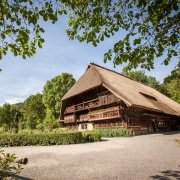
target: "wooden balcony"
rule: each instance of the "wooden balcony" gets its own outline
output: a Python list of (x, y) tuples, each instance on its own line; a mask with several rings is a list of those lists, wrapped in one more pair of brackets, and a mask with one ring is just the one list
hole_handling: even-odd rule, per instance
[(120, 100), (117, 97), (112, 94), (108, 95), (105, 95), (95, 99), (85, 102), (71, 106), (66, 108), (65, 113), (63, 114), (73, 113), (79, 111), (81, 111), (87, 109), (98, 107), (114, 103), (114, 102), (118, 102)]
[(64, 116), (64, 123), (72, 123), (76, 121), (75, 115), (73, 114), (74, 115), (70, 115)]
[(120, 110), (119, 106), (115, 106), (107, 108), (103, 109), (95, 110), (88, 112), (90, 113), (79, 115), (79, 117), (77, 118), (77, 122), (90, 121), (102, 120), (107, 119), (111, 119), (120, 118), (121, 116)]
[(111, 109), (112, 108), (110, 108), (97, 112), (88, 113), (90, 114), (88, 115), (89, 117), (89, 121), (93, 121), (100, 120), (109, 119), (120, 118), (121, 116), (119, 107), (115, 107)]

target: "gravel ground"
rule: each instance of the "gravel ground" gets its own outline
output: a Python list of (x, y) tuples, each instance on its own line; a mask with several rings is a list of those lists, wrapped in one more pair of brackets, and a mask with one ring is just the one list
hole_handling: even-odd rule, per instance
[(25, 166), (19, 177), (21, 179), (58, 180), (97, 180), (101, 179), (104, 180), (142, 180), (146, 179), (165, 180), (169, 180), (173, 179), (180, 180), (180, 145), (174, 139), (180, 139), (180, 132), (171, 132), (173, 133), (155, 134), (138, 136), (130, 138), (108, 138), (101, 142), (81, 144), (71, 145), (50, 146), (38, 147), (20, 147), (4, 148), (7, 152), (14, 153), (19, 157), (26, 157), (29, 159), (29, 163)]

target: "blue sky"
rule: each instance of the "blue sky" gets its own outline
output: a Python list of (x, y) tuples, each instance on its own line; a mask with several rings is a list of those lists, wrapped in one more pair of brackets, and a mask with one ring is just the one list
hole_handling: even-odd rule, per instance
[[(100, 45), (95, 48), (91, 44), (81, 43), (77, 41), (69, 41), (67, 36), (65, 32), (66, 24), (65, 20), (61, 19), (57, 24), (53, 25), (50, 23), (43, 24), (46, 31), (43, 36), (45, 40), (44, 44), (43, 49), (39, 49), (34, 57), (25, 60), (19, 57), (13, 57), (10, 53), (0, 61), (0, 68), (3, 70), (0, 73), (0, 105), (1, 105), (7, 102), (13, 104), (13, 103), (22, 102), (30, 95), (35, 94), (38, 92), (42, 92), (42, 89), (47, 80), (49, 80), (57, 75), (61, 74), (63, 72), (67, 72), (72, 73), (77, 80), (84, 72), (89, 63), (93, 62), (103, 66), (107, 68), (113, 69), (119, 73), (125, 65), (120, 65), (115, 68), (113, 67), (113, 63), (110, 61), (105, 64), (103, 62), (103, 55), (107, 50), (111, 48), (114, 43), (123, 36), (124, 33), (119, 33), (115, 36), (102, 42)], [(172, 61), (169, 66), (162, 66), (160, 60), (155, 60), (155, 69), (146, 73), (149, 75), (155, 76), (158, 80), (162, 82), (163, 78), (170, 74), (171, 71), (175, 66), (177, 62), (176, 61)]]

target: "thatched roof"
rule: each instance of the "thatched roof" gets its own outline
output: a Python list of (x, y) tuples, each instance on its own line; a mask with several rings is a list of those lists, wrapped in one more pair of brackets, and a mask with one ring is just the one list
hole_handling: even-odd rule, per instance
[(62, 99), (64, 103), (64, 101), (83, 92), (101, 85), (108, 89), (110, 91), (123, 101), (128, 106), (140, 107), (146, 109), (167, 113), (168, 114), (180, 116), (180, 104), (177, 103), (171, 99), (152, 88), (139, 82), (137, 82), (125, 76), (111, 70), (102, 67), (95, 64), (90, 64), (87, 69), (86, 71), (81, 77), (74, 85), (65, 95)]

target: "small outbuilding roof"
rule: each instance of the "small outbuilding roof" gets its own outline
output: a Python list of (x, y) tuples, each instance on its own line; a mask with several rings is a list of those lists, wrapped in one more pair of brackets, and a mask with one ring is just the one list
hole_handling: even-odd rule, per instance
[(119, 98), (126, 103), (127, 106), (133, 106), (165, 113), (173, 115), (180, 116), (180, 104), (177, 103), (171, 99), (159, 92), (153, 88), (136, 81), (116, 72), (102, 67), (93, 63), (89, 65), (86, 71), (81, 77), (73, 86), (64, 96), (61, 101), (65, 101), (65, 100), (82, 93), (90, 89), (92, 89), (101, 85), (108, 89), (111, 92)]

